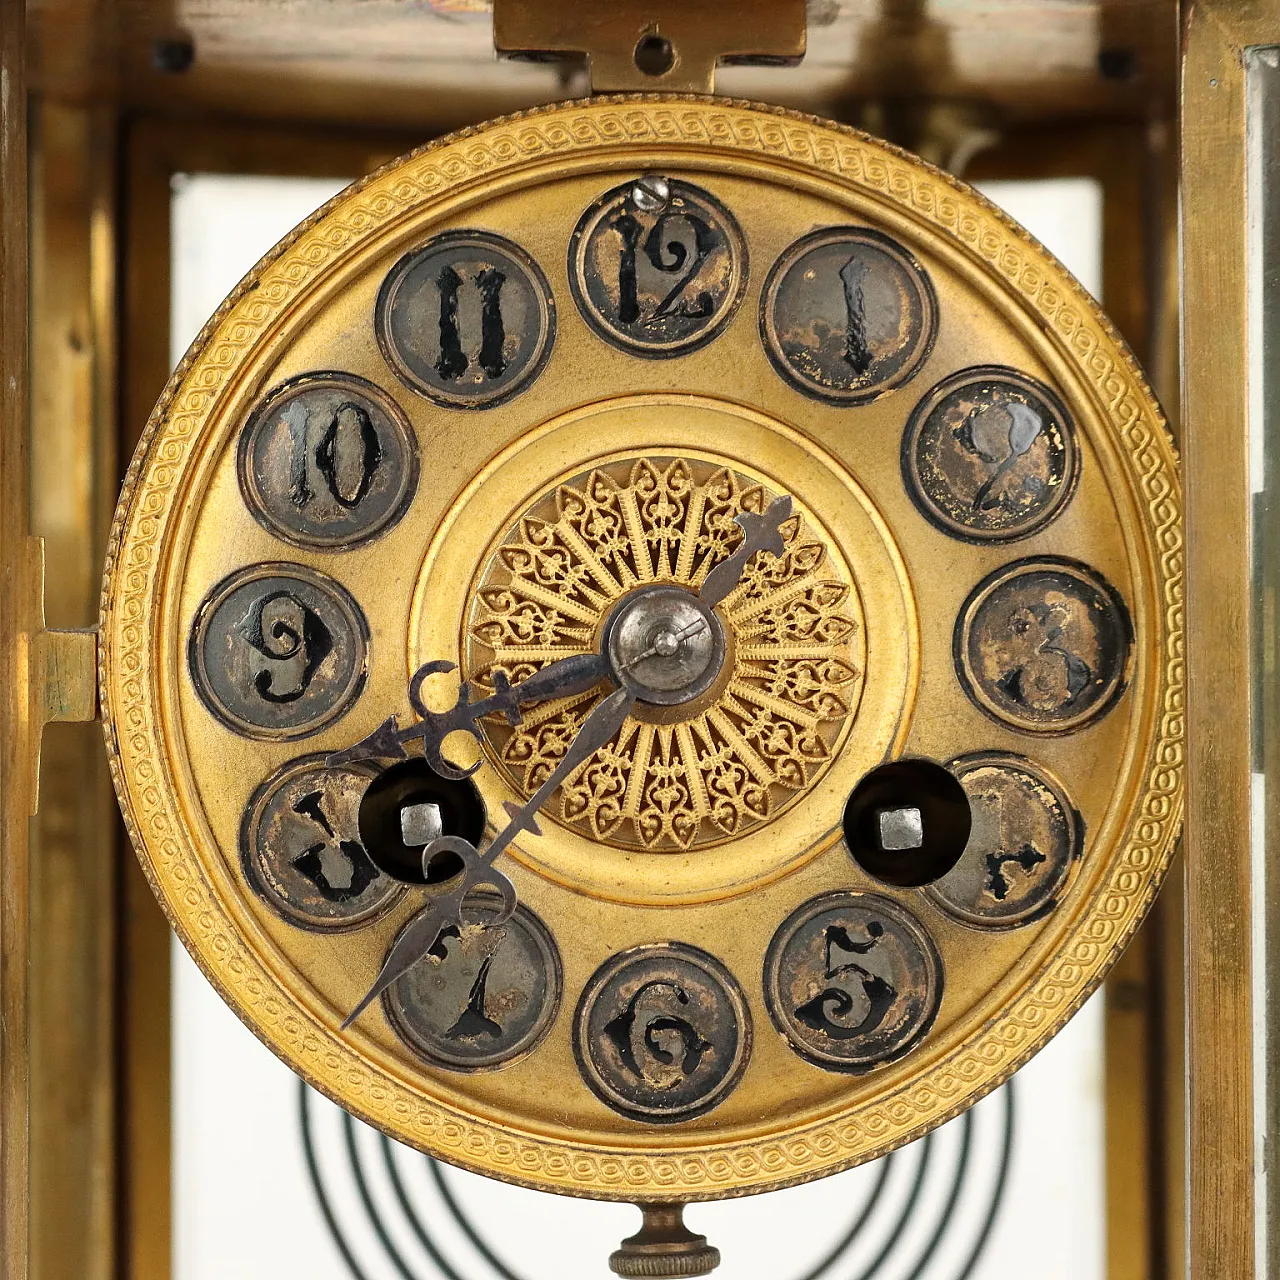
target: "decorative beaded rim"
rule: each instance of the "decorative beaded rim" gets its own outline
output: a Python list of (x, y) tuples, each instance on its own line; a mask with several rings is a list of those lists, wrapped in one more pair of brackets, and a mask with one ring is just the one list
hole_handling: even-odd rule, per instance
[[(981, 197), (917, 159), (850, 129), (780, 109), (730, 101), (651, 95), (568, 103), (498, 120), (438, 141), (376, 172), (323, 207), (261, 262), (208, 322), (167, 385), (130, 466), (111, 534), (103, 589), (99, 675), (109, 764), (129, 832), (153, 888), (183, 941), (222, 995), (268, 1045), (317, 1087), (366, 1120), (461, 1166), (542, 1189), (605, 1199), (705, 1199), (791, 1185), (877, 1157), (946, 1121), (1005, 1080), (1058, 1030), (1090, 994), (1139, 923), (1168, 864), (1181, 825), (1184, 698), (1181, 499), (1173, 444), (1140, 371), (1109, 322), (1034, 240)], [(1124, 467), (1142, 527), (1139, 582), (1157, 663), (1151, 663), (1142, 783), (1125, 807), (1125, 831), (1073, 927), (1070, 943), (1045, 960), (998, 1019), (936, 1059), (923, 1075), (861, 1096), (838, 1114), (761, 1137), (717, 1143), (708, 1133), (646, 1155), (621, 1144), (586, 1144), (510, 1129), (429, 1097), (363, 1056), (337, 1033), (303, 1011), (242, 937), (205, 879), (176, 797), (173, 768), (161, 748), (155, 692), (158, 660), (148, 637), (178, 497), (193, 465), (193, 441), (211, 404), (263, 332), (346, 252), (423, 204), (558, 158), (616, 155), (628, 148), (673, 152), (708, 149), (783, 175), (803, 174), (912, 217), (1010, 292), (1041, 326), (1057, 357), (1088, 386)]]

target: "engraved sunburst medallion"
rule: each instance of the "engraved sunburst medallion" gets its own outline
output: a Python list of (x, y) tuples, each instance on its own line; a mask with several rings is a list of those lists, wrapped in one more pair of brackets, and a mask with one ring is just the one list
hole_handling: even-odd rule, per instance
[[(619, 734), (565, 783), (546, 813), (618, 847), (681, 851), (739, 835), (789, 808), (822, 772), (856, 709), (863, 679), (862, 618), (855, 584), (837, 565), (812, 518), (798, 513), (782, 527), (787, 549), (781, 557), (761, 556), (749, 566), (740, 585), (719, 607), (728, 649), (719, 677), (700, 699), (678, 707), (638, 707)], [(469, 620), (466, 665), (471, 679), (488, 686), (497, 667), (515, 681), (570, 653), (597, 651), (602, 629), (619, 601), (657, 583), (697, 590), (711, 568), (732, 553), (743, 534), (733, 518), (741, 511), (761, 512), (776, 494), (732, 467), (686, 458), (639, 456), (585, 472), (537, 496), (482, 571)], [(600, 688), (538, 707), (515, 729), (496, 716), (485, 727), (494, 762), (515, 787), (529, 794), (549, 775), (604, 690)]]

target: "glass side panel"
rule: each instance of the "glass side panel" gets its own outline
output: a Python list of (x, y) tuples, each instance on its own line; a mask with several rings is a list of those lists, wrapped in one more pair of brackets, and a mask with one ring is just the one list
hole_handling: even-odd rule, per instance
[(1252, 838), (1254, 983), (1255, 1187), (1256, 1257), (1267, 1260), (1264, 1274), (1275, 1274), (1280, 1261), (1280, 1233), (1268, 1228), (1270, 1194), (1264, 1138), (1277, 1122), (1274, 1064), (1268, 1062), (1268, 1039), (1280, 1008), (1280, 881), (1273, 867), (1280, 844), (1280, 708), (1277, 702), (1277, 614), (1280, 580), (1280, 198), (1280, 47), (1262, 47), (1246, 52), (1248, 178), (1249, 402), (1250, 480), (1253, 494), (1252, 569), (1254, 583), (1252, 625), (1255, 658), (1252, 720), (1254, 757)]

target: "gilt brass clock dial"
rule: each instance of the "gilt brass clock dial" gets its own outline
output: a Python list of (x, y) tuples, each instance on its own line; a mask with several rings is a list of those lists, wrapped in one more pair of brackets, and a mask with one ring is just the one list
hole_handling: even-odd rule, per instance
[(1181, 527), (1176, 462), (1161, 415), (1130, 356), (1090, 298), (1037, 244), (971, 190), (907, 155), (835, 124), (719, 99), (603, 98), (501, 120), (428, 146), (347, 189), (281, 243), (222, 306), (180, 365), (149, 423), (119, 507), (103, 597), (101, 692), (115, 781), (138, 854), (180, 937), (225, 998), (276, 1053), (332, 1099), (402, 1141), (497, 1178), (583, 1196), (674, 1202), (777, 1188), (868, 1160), (940, 1123), (993, 1088), (1048, 1040), (1098, 983), (1152, 900), (1180, 827), (1182, 766)]

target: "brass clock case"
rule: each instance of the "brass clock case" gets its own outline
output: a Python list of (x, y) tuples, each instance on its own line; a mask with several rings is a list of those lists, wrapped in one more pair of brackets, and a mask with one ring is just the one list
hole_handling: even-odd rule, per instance
[[(101, 695), (114, 780), (139, 858), (178, 935), (226, 1000), (275, 1053), (332, 1099), (397, 1138), (462, 1166), (550, 1191), (601, 1198), (683, 1201), (795, 1184), (873, 1158), (943, 1122), (1001, 1082), (1052, 1036), (1097, 985), (1149, 905), (1172, 853), (1182, 809), (1182, 529), (1177, 465), (1164, 422), (1130, 355), (1090, 298), (1042, 248), (977, 194), (907, 154), (825, 121), (726, 100), (636, 96), (567, 104), (484, 125), (428, 146), (347, 189), (264, 258), (213, 317), (169, 381), (130, 470), (113, 532), (102, 606)], [(715, 615), (721, 649), (703, 659), (714, 676), (685, 703), (638, 708), (502, 859), (521, 904), (498, 940), (468, 931), (345, 1031), (339, 1029), (428, 889), (377, 885), (358, 865), (357, 794), (373, 766), (326, 774), (323, 760), (407, 709), (407, 679), (424, 661), (452, 660), (476, 686), (597, 645), (620, 604), (651, 588), (692, 588), (734, 544), (733, 515), (791, 496), (784, 555), (758, 558)], [(947, 764), (970, 800), (974, 833), (957, 869), (921, 888), (882, 883), (852, 857), (841, 825), (848, 795), (880, 763), (921, 759)], [(604, 688), (486, 726), (475, 779), (491, 828), (537, 785)], [(677, 988), (687, 1035), (666, 1039)], [(455, 1023), (415, 1001), (460, 1001)], [(455, 694), (438, 676), (427, 695), (446, 704)]]

